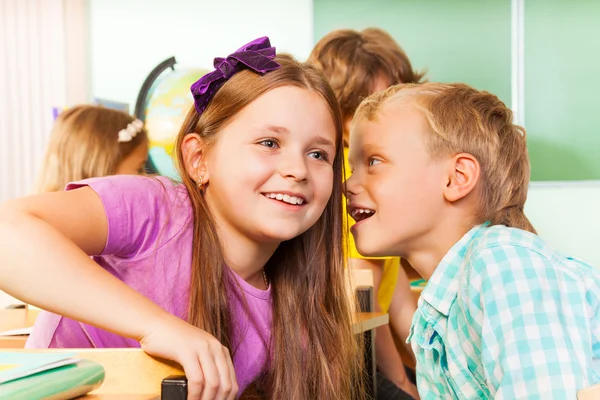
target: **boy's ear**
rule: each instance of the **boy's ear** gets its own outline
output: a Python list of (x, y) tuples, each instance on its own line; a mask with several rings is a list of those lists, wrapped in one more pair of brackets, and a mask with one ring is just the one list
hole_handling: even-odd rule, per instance
[(478, 161), (473, 155), (466, 153), (461, 153), (456, 155), (449, 161), (448, 168), (448, 178), (444, 194), (445, 199), (450, 202), (455, 202), (465, 197), (475, 189), (480, 177), (480, 166)]
[(206, 159), (206, 146), (204, 141), (197, 133), (190, 133), (185, 136), (182, 142), (182, 146), (183, 160), (185, 165), (185, 169), (194, 181), (199, 182), (200, 178), (202, 179), (202, 184), (207, 184), (209, 179), (209, 174)]

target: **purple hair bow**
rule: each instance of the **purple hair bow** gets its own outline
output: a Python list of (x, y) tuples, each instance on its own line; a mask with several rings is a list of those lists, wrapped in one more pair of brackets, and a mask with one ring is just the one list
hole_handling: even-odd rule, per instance
[(215, 70), (203, 76), (191, 86), (191, 90), (194, 100), (196, 111), (200, 114), (203, 112), (214, 95), (221, 86), (236, 73), (244, 69), (249, 69), (261, 74), (280, 68), (280, 64), (274, 61), (276, 54), (275, 48), (271, 46), (270, 42), (268, 37), (262, 37), (252, 41), (225, 58), (214, 58), (214, 64)]

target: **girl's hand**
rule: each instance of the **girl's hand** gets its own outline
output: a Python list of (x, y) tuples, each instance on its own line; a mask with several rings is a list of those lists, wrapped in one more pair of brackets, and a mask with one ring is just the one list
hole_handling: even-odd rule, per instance
[(232, 361), (228, 349), (221, 344), (216, 338), (204, 331), (191, 325), (176, 317), (170, 315), (160, 320), (139, 342), (144, 351), (152, 355), (176, 361), (183, 367), (188, 381), (188, 400), (211, 400), (215, 399), (224, 400), (234, 400), (238, 392), (238, 386)]

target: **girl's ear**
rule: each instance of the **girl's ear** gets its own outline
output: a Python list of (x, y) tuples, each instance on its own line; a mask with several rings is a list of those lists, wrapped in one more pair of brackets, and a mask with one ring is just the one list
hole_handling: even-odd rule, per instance
[(184, 165), (186, 170), (193, 180), (198, 183), (202, 179), (202, 185), (208, 184), (209, 179), (209, 174), (206, 162), (206, 146), (204, 141), (197, 133), (191, 133), (186, 135), (182, 142), (182, 149)]
[(459, 153), (450, 160), (449, 165), (448, 178), (444, 194), (445, 199), (452, 203), (457, 201), (465, 197), (474, 190), (480, 178), (480, 166), (478, 161), (473, 155), (466, 153)]

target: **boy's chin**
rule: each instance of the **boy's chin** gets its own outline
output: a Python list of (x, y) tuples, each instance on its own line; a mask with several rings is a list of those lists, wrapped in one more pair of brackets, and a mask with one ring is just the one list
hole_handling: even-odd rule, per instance
[(367, 257), (389, 257), (392, 250), (380, 245), (373, 243), (366, 243), (362, 244), (358, 242), (354, 242), (356, 243), (356, 247), (358, 251), (362, 256)]

